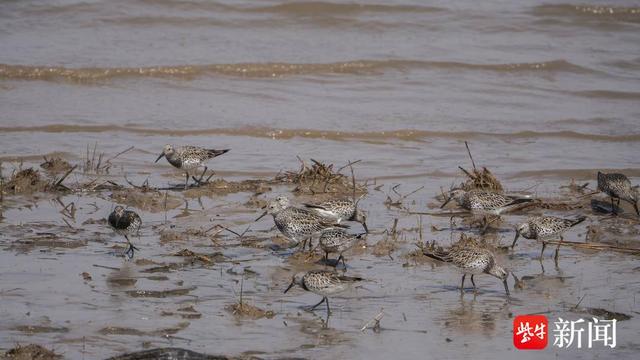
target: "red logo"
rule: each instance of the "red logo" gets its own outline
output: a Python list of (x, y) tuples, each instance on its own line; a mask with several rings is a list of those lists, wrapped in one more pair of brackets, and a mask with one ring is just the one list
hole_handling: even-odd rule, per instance
[(513, 322), (513, 343), (516, 348), (522, 350), (542, 350), (548, 345), (548, 321), (545, 315), (523, 315), (521, 316), (516, 316)]

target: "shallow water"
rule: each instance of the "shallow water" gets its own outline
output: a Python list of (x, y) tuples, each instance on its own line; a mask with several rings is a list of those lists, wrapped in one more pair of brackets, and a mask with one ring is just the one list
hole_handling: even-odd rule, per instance
[[(88, 146), (111, 157), (131, 146), (136, 147), (114, 159), (109, 174), (74, 172), (65, 183), (110, 180), (125, 185), (124, 179), (159, 187), (182, 182), (181, 174), (165, 162), (153, 163), (165, 142), (233, 149), (208, 164), (225, 180), (271, 179), (279, 172), (299, 168), (298, 156), (341, 165), (361, 158), (355, 169), (358, 180), (372, 184), (361, 206), (369, 213), (369, 247), (348, 255), (349, 272), (370, 279), (363, 287), (331, 300), (334, 313), (325, 329), (322, 310), (313, 315), (299, 309), (318, 300), (300, 290), (282, 295), (292, 272), (313, 267), (289, 260), (287, 252), (271, 250), (270, 220), (251, 223), (260, 210), (248, 203), (252, 192), (202, 196), (170, 190), (179, 205), (167, 211), (138, 210), (144, 221), (138, 257), (163, 264), (184, 261), (169, 255), (185, 248), (204, 253), (220, 252), (226, 257), (211, 264), (197, 263), (161, 274), (143, 272), (154, 265), (123, 261), (111, 247), (121, 240), (102, 224), (83, 222), (105, 218), (114, 206), (110, 191), (66, 194), (59, 201), (76, 205), (75, 217), (66, 217), (54, 195), (5, 196), (1, 204), (0, 349), (31, 341), (52, 347), (70, 358), (101, 358), (146, 347), (177, 346), (210, 353), (320, 358), (396, 356), (457, 358), (474, 355), (513, 358), (511, 316), (542, 311), (551, 319), (587, 317), (568, 310), (582, 298), (581, 306), (622, 312), (634, 318), (619, 323), (617, 349), (567, 350), (548, 347), (545, 354), (558, 357), (633, 356), (639, 349), (638, 256), (562, 248), (559, 271), (545, 258), (545, 276), (539, 277), (538, 244), (521, 240), (515, 252), (503, 254), (503, 262), (528, 284), (507, 302), (497, 279), (479, 277), (479, 296), (458, 293), (459, 276), (452, 268), (408, 260), (403, 256), (416, 248), (418, 216), (382, 205), (396, 183), (402, 195), (425, 186), (403, 202), (412, 211), (433, 211), (439, 190), (464, 179), (457, 166), (471, 167), (463, 141), (469, 140), (476, 164), (490, 168), (511, 192), (525, 191), (543, 199), (568, 195), (561, 187), (573, 179), (594, 188), (597, 170), (620, 170), (639, 183), (638, 152), (640, 148), (640, 8), (631, 1), (559, 3), (516, 1), (504, 3), (396, 1), (392, 2), (166, 1), (61, 1), (0, 2), (0, 155), (4, 177), (20, 166), (38, 166), (44, 156), (58, 155), (75, 164), (84, 162)], [(587, 209), (551, 213), (566, 216), (587, 213), (591, 219), (566, 234), (565, 240), (583, 241), (588, 225), (606, 225), (608, 242), (638, 248), (638, 226), (606, 218)], [(161, 241), (159, 231), (205, 229), (220, 223), (259, 238), (264, 246), (252, 247), (223, 232), (213, 242), (207, 236), (189, 235), (187, 240)], [(238, 300), (240, 275), (247, 266), (257, 274), (245, 275), (242, 295), (255, 305), (277, 313), (273, 319), (239, 320), (224, 308)], [(459, 234), (428, 229), (449, 227), (449, 218), (423, 215), (424, 239), (448, 243)], [(371, 247), (383, 238), (396, 217), (403, 235), (391, 257), (374, 255)], [(497, 237), (510, 244), (513, 225), (525, 218), (524, 213), (506, 216)], [(358, 330), (383, 308), (382, 332)], [(135, 291), (187, 289), (167, 297), (137, 297)], [(259, 199), (290, 193), (293, 187), (275, 186)], [(201, 316), (187, 319), (176, 309), (192, 305)], [(24, 331), (26, 326), (44, 326), (44, 332)], [(135, 329), (123, 335), (108, 327)], [(518, 352), (518, 356), (536, 358), (536, 352)]]

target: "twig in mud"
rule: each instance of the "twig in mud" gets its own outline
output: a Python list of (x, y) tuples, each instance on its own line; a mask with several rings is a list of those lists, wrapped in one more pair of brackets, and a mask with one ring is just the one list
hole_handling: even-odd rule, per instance
[(101, 265), (95, 264), (92, 265), (93, 267), (102, 268), (113, 270), (119, 271), (121, 269), (119, 268), (113, 267)]
[(631, 248), (621, 247), (613, 245), (592, 243), (576, 242), (564, 240), (565, 241), (549, 240), (547, 244), (559, 245), (564, 246), (569, 246), (577, 248), (587, 249), (594, 250), (607, 250), (621, 252), (630, 254), (635, 255), (640, 255), (640, 248)]
[(586, 197), (589, 197), (597, 194), (601, 191), (593, 191), (593, 192), (585, 194), (582, 195), (577, 197), (579, 199)]
[(118, 153), (112, 157), (108, 159), (104, 164), (109, 163), (113, 160), (120, 156), (121, 155), (134, 149), (134, 146), (130, 146), (130, 147)]
[(395, 240), (397, 237), (397, 232), (398, 218), (395, 218), (394, 221), (391, 231), (391, 237)]
[(241, 234), (234, 231), (222, 225), (218, 224), (208, 229), (203, 233), (206, 233), (216, 228), (218, 228), (222, 230), (218, 232), (214, 235), (214, 236), (221, 232), (221, 231), (225, 230), (231, 233), (236, 235), (238, 238), (242, 238), (250, 229), (250, 226), (245, 229)]
[[(356, 203), (356, 184), (354, 172), (353, 167), (351, 163), (349, 163), (352, 179), (352, 198), (354, 203)], [(338, 173), (340, 171), (339, 169)], [(360, 161), (359, 159), (358, 161)]]
[(408, 197), (416, 193), (424, 188), (424, 186), (422, 186), (411, 192), (405, 195), (400, 194), (396, 189), (401, 185), (399, 184), (395, 185), (390, 189), (399, 197), (395, 200), (390, 197), (388, 193), (387, 194), (387, 198), (384, 203), (385, 206), (390, 207), (395, 207), (403, 209), (406, 211), (410, 211), (408, 209), (402, 206), (404, 200)]
[(378, 314), (373, 318), (366, 323), (360, 330), (363, 332), (373, 324), (373, 331), (377, 333), (378, 332), (380, 331), (380, 321), (383, 317), (384, 315), (384, 311), (383, 313), (384, 308), (381, 308)]
[(73, 202), (70, 203), (65, 206), (59, 199), (55, 199), (63, 206), (63, 209), (59, 211), (63, 214), (63, 215), (75, 220), (75, 211), (76, 213), (75, 203)]
[(61, 184), (66, 178), (70, 174), (76, 169), (78, 165), (75, 165), (65, 173), (55, 184), (53, 188), (55, 189), (59, 187)]
[(476, 166), (471, 153), (469, 146), (467, 141), (465, 141), (465, 145), (470, 159), (471, 160), (474, 171), (476, 171)]
[(337, 173), (338, 173), (342, 170), (347, 167), (351, 167), (353, 165), (358, 163), (362, 161), (361, 159), (352, 162), (350, 161), (345, 165), (339, 168), (336, 172)]
[(66, 223), (66, 224), (68, 227), (75, 231), (76, 229), (64, 218), (61, 219)]
[(576, 305), (571, 308), (571, 310), (576, 310), (579, 306), (583, 300), (586, 296), (586, 294), (584, 294), (580, 299)]
[[(149, 191), (154, 190), (148, 186), (148, 180), (147, 180), (140, 186), (138, 186), (134, 184), (128, 179), (126, 174), (124, 174), (124, 178), (127, 183), (133, 187), (137, 189), (139, 189), (145, 192)], [(165, 206), (165, 210), (166, 212), (166, 208)], [(165, 205), (166, 207), (166, 202)]]

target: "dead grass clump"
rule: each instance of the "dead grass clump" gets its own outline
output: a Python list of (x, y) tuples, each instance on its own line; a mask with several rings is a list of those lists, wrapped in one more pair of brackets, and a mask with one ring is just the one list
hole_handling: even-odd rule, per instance
[(38, 171), (31, 168), (24, 169), (14, 172), (8, 182), (4, 185), (4, 189), (17, 194), (29, 193), (45, 191), (48, 189), (49, 182), (43, 180)]
[(465, 182), (461, 184), (461, 188), (467, 191), (477, 189), (498, 192), (502, 192), (503, 188), (501, 184), (497, 178), (492, 174), (492, 172), (485, 167), (483, 167), (481, 172), (475, 168), (470, 172), (463, 168), (459, 167), (465, 174), (468, 178)]
[(61, 359), (62, 357), (54, 353), (54, 352), (36, 344), (30, 344), (25, 346), (18, 345), (14, 348), (9, 350), (5, 353), (3, 358), (15, 360), (40, 360)]
[(59, 178), (54, 177), (50, 181), (46, 180), (40, 175), (39, 171), (32, 168), (22, 169), (14, 171), (8, 181), (6, 182), (2, 178), (2, 186), (0, 189), (4, 195), (4, 192), (9, 192), (15, 194), (30, 194), (36, 192), (54, 191), (63, 190), (71, 190), (62, 184), (62, 183), (66, 178), (76, 168), (75, 166), (70, 168)]
[(51, 174), (55, 174), (65, 172), (72, 168), (71, 164), (65, 160), (59, 157), (55, 157), (47, 159), (48, 158), (44, 157), (45, 162), (39, 166), (46, 171)]
[(311, 158), (312, 163), (310, 167), (304, 160), (300, 159), (301, 167), (298, 171), (287, 171), (276, 176), (275, 181), (282, 183), (289, 183), (297, 185), (293, 191), (296, 193), (309, 193), (313, 194), (320, 193), (358, 193), (363, 194), (367, 192), (366, 187), (356, 184), (352, 174), (351, 179), (347, 176), (339, 172), (346, 167), (353, 165), (356, 162), (351, 162), (334, 172), (334, 164), (325, 164)]
[(228, 306), (226, 310), (236, 316), (249, 318), (255, 320), (263, 318), (267, 318), (272, 319), (275, 315), (274, 311), (268, 310), (266, 311), (255, 306), (245, 303), (240, 302)]
[(459, 187), (467, 191), (476, 189), (499, 192), (503, 192), (503, 187), (497, 178), (486, 167), (482, 167), (481, 171), (477, 169), (473, 159), (467, 142), (465, 140), (465, 145), (467, 149), (469, 157), (472, 163), (472, 171), (468, 171), (459, 165), (459, 169), (464, 172), (468, 179)]

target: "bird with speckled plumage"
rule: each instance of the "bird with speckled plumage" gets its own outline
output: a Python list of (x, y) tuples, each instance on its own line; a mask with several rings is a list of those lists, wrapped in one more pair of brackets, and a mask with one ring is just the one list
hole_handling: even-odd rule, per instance
[(332, 271), (320, 270), (315, 270), (307, 272), (301, 272), (294, 275), (291, 282), (284, 292), (287, 293), (295, 284), (305, 290), (314, 293), (323, 297), (321, 301), (310, 308), (312, 311), (324, 302), (326, 305), (327, 313), (330, 314), (330, 310), (328, 296), (343, 292), (356, 283), (363, 280), (363, 278), (340, 275)]
[[(164, 156), (172, 166), (185, 171), (186, 176), (184, 189), (188, 189), (189, 172), (198, 168), (205, 162), (208, 160), (223, 154), (229, 151), (229, 149), (220, 150), (201, 148), (203, 147), (189, 146), (174, 147), (171, 143), (164, 146), (162, 153), (158, 157), (155, 162), (157, 162)], [(201, 180), (207, 170), (206, 165)]]
[[(640, 216), (640, 211), (638, 206), (639, 196), (637, 187), (632, 187), (629, 179), (624, 174), (618, 173), (606, 173), (598, 172), (597, 177), (597, 189), (600, 191), (605, 193), (610, 196), (611, 202), (612, 212), (615, 216), (617, 213), (617, 208), (622, 200), (626, 201), (633, 205), (637, 215)], [(617, 205), (614, 207), (614, 199), (617, 199)]]
[(579, 224), (586, 220), (585, 215), (575, 219), (568, 219), (550, 216), (537, 216), (529, 218), (526, 222), (519, 224), (516, 228), (516, 234), (511, 247), (514, 248), (520, 235), (521, 236), (527, 239), (534, 239), (542, 242), (542, 249), (540, 259), (542, 259), (547, 243), (547, 241), (553, 238), (558, 238), (561, 240), (556, 249), (554, 257), (557, 263), (560, 244), (563, 240), (563, 234), (566, 230)]
[(323, 230), (330, 227), (344, 227), (346, 226), (328, 221), (317, 214), (304, 209), (298, 208), (291, 206), (288, 198), (284, 196), (279, 196), (268, 203), (263, 214), (258, 217), (255, 221), (257, 221), (268, 214), (272, 215), (276, 226), (283, 235), (290, 240), (298, 244), (302, 242), (304, 249), (304, 244), (313, 236)]
[(534, 200), (530, 198), (520, 198), (513, 196), (509, 196), (493, 192), (476, 190), (452, 189), (440, 208), (444, 208), (451, 200), (455, 200), (460, 207), (468, 211), (473, 215), (482, 215), (482, 232), (485, 232), (490, 223), (487, 220), (487, 216), (499, 216), (504, 213), (515, 209)]
[(366, 233), (368, 233), (365, 215), (358, 208), (358, 201), (354, 201), (350, 199), (333, 199), (327, 201), (315, 204), (305, 203), (304, 206), (314, 212), (330, 221), (339, 223), (342, 221), (353, 221), (361, 223)]
[(130, 210), (126, 210), (121, 206), (116, 206), (109, 216), (108, 221), (109, 225), (113, 228), (116, 233), (124, 236), (129, 246), (125, 253), (130, 259), (134, 257), (134, 251), (139, 249), (133, 245), (128, 236), (138, 235), (138, 233), (142, 223), (140, 216), (135, 212)]
[(366, 233), (358, 234), (349, 234), (345, 229), (337, 228), (329, 228), (322, 231), (319, 237), (319, 246), (325, 253), (325, 261), (328, 261), (329, 253), (338, 253), (339, 255), (336, 265), (342, 260), (344, 266), (346, 269), (346, 262), (343, 253), (353, 247)]
[(464, 291), (464, 284), (466, 275), (471, 275), (471, 281), (475, 292), (477, 288), (474, 279), (474, 275), (487, 274), (502, 280), (507, 296), (510, 295), (507, 282), (508, 272), (501, 266), (497, 264), (495, 254), (489, 249), (474, 242), (462, 242), (462, 241), (451, 246), (449, 250), (434, 250), (424, 249), (422, 254), (437, 260), (454, 265), (463, 274), (460, 291)]

